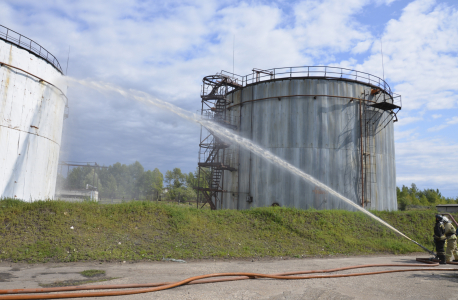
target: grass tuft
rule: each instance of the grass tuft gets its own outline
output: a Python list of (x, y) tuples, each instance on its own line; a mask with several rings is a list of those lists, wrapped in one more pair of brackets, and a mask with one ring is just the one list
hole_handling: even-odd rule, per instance
[(79, 273), (83, 276), (89, 278), (99, 276), (104, 276), (106, 272), (103, 270), (98, 270), (93, 269), (89, 270), (85, 270)]

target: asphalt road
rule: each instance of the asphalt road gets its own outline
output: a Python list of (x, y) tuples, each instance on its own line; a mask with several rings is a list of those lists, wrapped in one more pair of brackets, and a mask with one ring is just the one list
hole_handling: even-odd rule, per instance
[[(341, 278), (296, 280), (283, 280), (261, 279), (183, 286), (169, 290), (150, 293), (115, 297), (107, 297), (102, 299), (239, 299), (297, 300), (302, 299), (384, 299), (458, 299), (458, 272), (434, 271), (422, 271)], [(78, 272), (91, 269), (98, 269), (106, 271), (106, 276), (116, 279), (94, 284), (116, 284), (178, 281), (189, 277), (211, 273), (232, 272), (280, 273), (293, 271), (326, 269), (365, 264), (415, 263), (415, 257), (428, 257), (424, 253), (415, 255), (325, 258), (284, 259), (244, 260), (204, 260), (181, 263), (168, 261), (164, 262), (120, 263), (70, 263), (28, 264), (0, 263), (0, 289), (29, 288), (38, 288), (42, 284), (50, 284), (58, 281), (86, 279)], [(340, 273), (352, 273), (394, 269), (389, 267), (345, 271)], [(458, 268), (458, 266), (447, 266)]]

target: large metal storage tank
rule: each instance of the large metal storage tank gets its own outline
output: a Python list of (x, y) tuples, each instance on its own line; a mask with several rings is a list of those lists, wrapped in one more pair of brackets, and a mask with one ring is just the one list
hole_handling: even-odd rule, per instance
[(10, 197), (27, 201), (50, 199), (54, 197), (64, 115), (67, 107), (66, 86), (62, 80), (63, 72), (56, 58), (45, 49), (33, 41), (7, 28), (0, 25), (0, 78), (1, 82), (0, 91), (0, 198)]
[[(254, 69), (252, 75), (239, 77), (232, 74), (219, 73), (235, 82), (225, 96), (225, 104), (219, 100), (219, 107), (224, 107), (224, 113), (219, 113), (225, 124), (231, 124), (238, 133), (277, 155), (363, 207), (378, 210), (397, 210), (395, 158), (393, 123), (400, 108), (400, 97), (393, 94), (384, 80), (370, 74), (332, 67), (302, 67), (296, 68), (261, 70)], [(215, 208), (238, 209), (276, 205), (304, 209), (354, 209), (317, 186), (312, 185), (237, 145), (231, 145), (219, 148), (213, 160), (221, 164), (199, 164), (213, 167), (212, 172), (221, 172), (219, 185), (212, 185)]]

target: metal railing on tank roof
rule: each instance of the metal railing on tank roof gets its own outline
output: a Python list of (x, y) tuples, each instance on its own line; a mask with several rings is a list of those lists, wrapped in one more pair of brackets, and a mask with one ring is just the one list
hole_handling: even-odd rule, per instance
[(254, 68), (252, 74), (242, 76), (225, 71), (221, 71), (221, 74), (224, 75), (235, 78), (237, 82), (243, 86), (262, 81), (285, 78), (300, 77), (317, 77), (343, 79), (348, 79), (369, 84), (378, 87), (392, 96), (394, 95), (386, 81), (381, 78), (368, 73), (344, 68), (328, 66), (301, 66), (297, 67), (285, 67), (262, 70)]
[(328, 66), (302, 66), (298, 67), (285, 67), (262, 70), (260, 69), (253, 69), (251, 74), (245, 75), (243, 76), (231, 73), (223, 70), (219, 75), (229, 77), (236, 83), (239, 84), (243, 87), (258, 82), (284, 78), (303, 77), (317, 78), (334, 79), (346, 79), (369, 84), (382, 90), (391, 96), (390, 102), (397, 106), (402, 107), (401, 96), (393, 92), (385, 80), (377, 76), (368, 73), (350, 69)]
[(28, 51), (47, 61), (59, 71), (63, 74), (62, 69), (56, 57), (44, 48), (37, 43), (30, 39), (4, 26), (0, 25), (0, 38)]

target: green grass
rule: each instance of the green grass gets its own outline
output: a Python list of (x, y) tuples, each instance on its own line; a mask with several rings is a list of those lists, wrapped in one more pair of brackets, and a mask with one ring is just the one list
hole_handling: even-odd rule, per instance
[(92, 283), (101, 282), (112, 280), (118, 278), (98, 278), (100, 279), (96, 279), (76, 280), (72, 280), (58, 281), (51, 283), (46, 284), (42, 283), (39, 283), (39, 286), (46, 288), (51, 287), (58, 287), (75, 286), (84, 285)]
[(89, 278), (99, 276), (105, 275), (105, 271), (103, 270), (98, 270), (93, 269), (89, 270), (85, 270), (79, 273), (83, 276)]
[[(189, 259), (271, 257), (291, 257), (393, 253), (398, 254), (422, 251), (419, 247), (394, 233), (361, 213), (336, 210), (300, 210), (292, 208), (260, 208), (241, 211), (231, 210), (214, 211), (197, 209), (193, 206), (164, 203), (134, 201), (120, 204), (102, 205), (92, 202), (72, 203), (60, 201), (41, 201), (30, 203), (14, 200), (1, 200), (0, 205), (0, 260), (32, 262), (110, 261), (160, 260), (164, 258)], [(421, 244), (432, 249), (432, 232), (434, 220), (434, 211), (373, 212), (378, 216)]]

